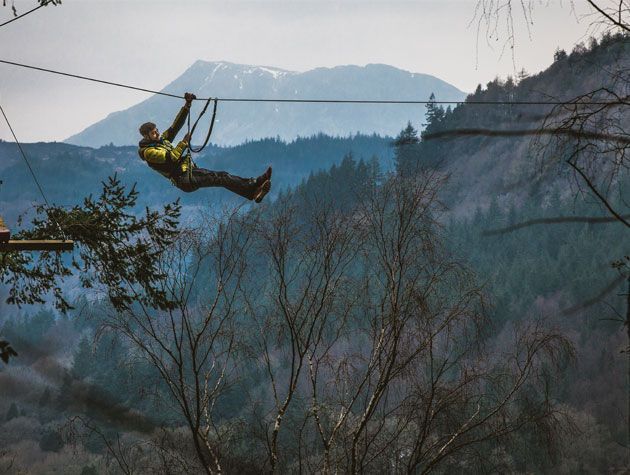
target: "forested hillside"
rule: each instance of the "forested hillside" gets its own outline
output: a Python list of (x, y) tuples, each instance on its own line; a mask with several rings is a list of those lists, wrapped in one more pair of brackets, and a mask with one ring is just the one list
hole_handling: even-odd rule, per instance
[[(559, 332), (574, 344), (575, 358), (562, 362), (562, 370), (547, 389), (559, 408), (558, 427), (571, 433), (552, 435), (561, 452), (551, 458), (534, 425), (501, 442), (501, 451), (486, 462), (509, 470), (583, 472), (594, 473), (623, 465), (624, 455), (619, 445), (626, 435), (622, 414), (625, 394), (623, 360), (619, 353), (625, 344), (618, 324), (609, 320), (613, 309), (623, 311), (622, 301), (614, 292), (602, 302), (571, 310), (603, 287), (613, 273), (607, 262), (624, 250), (623, 232), (616, 224), (597, 226), (586, 224), (536, 227), (501, 236), (483, 236), (484, 231), (539, 215), (540, 203), (534, 199), (526, 209), (503, 211), (495, 204), (467, 219), (447, 220), (440, 232), (445, 251), (452, 261), (470, 268), (475, 275), (468, 285), (478, 286), (487, 301), (487, 319), (479, 328), (490, 351), (508, 357), (514, 344), (514, 331), (536, 325)], [(102, 331), (101, 324), (128, 324), (112, 319), (108, 305), (95, 305), (81, 298), (67, 317), (57, 318), (48, 310), (6, 321), (1, 334), (21, 352), (0, 375), (5, 389), (2, 410), (5, 415), (3, 442), (22, 467), (60, 466), (77, 472), (103, 466), (108, 442), (122, 435), (127, 453), (139, 466), (152, 465), (136, 448), (146, 438), (156, 444), (182, 444), (188, 439), (172, 429), (180, 425), (180, 410), (169, 405), (169, 385), (164, 382), (155, 366), (115, 333)], [(226, 338), (233, 331), (240, 335), (239, 366), (216, 397), (213, 418), (224, 438), (225, 466), (232, 470), (253, 470), (264, 455), (256, 426), (262, 419), (258, 406), (271, 408), (269, 381), (260, 347), (260, 325), (272, 325), (264, 317), (273, 301), (260, 277), (274, 269), (261, 248), (234, 241), (220, 246), (238, 246), (249, 266), (237, 285), (251, 286), (252, 309), (239, 305), (234, 324), (219, 330)], [(314, 175), (264, 213), (273, 223), (291, 209), (291, 226), (310, 223), (326, 203), (334, 202), (337, 211), (355, 212), (364, 192), (384, 179), (379, 169), (346, 156), (341, 165)], [(197, 315), (217, 290), (217, 261), (211, 254), (190, 283), (195, 292), (187, 310)], [(300, 390), (278, 441), (283, 458), (280, 464), (293, 466), (299, 456), (292, 442), (300, 415), (308, 406)], [(353, 310), (346, 318), (340, 313), (343, 300), (325, 311), (332, 323), (337, 319), (358, 335), (363, 333), (364, 320), (375, 309)], [(280, 359), (271, 366), (280, 386), (290, 370), (284, 358), (286, 339), (280, 332), (273, 355)], [(367, 294), (345, 283), (327, 298), (365, 298)], [(300, 259), (293, 236), (286, 236), (290, 257)], [(242, 237), (254, 216), (236, 223)], [(550, 199), (558, 211), (570, 211), (556, 196)], [(456, 298), (447, 279), (444, 297)], [(348, 278), (362, 269), (358, 261), (349, 270)], [(540, 404), (532, 392), (528, 404)], [(211, 239), (207, 253), (219, 244)], [(356, 240), (364, 235), (349, 228)], [(293, 299), (301, 286), (291, 288)], [(316, 317), (306, 313), (307, 322)]]
[[(2, 323), (0, 334), (19, 351), (0, 371), (1, 464), (25, 471), (62, 470), (66, 473), (139, 472), (314, 473), (471, 473), (622, 473), (627, 467), (627, 364), (625, 273), (611, 265), (628, 255), (627, 227), (608, 215), (601, 199), (594, 199), (556, 156), (567, 159), (573, 150), (540, 141), (536, 132), (554, 106), (487, 106), (464, 104), (450, 111), (429, 105), (422, 135), (410, 124), (394, 139), (358, 136), (348, 140), (318, 136), (285, 144), (276, 140), (255, 141), (232, 149), (214, 148), (198, 162), (239, 172), (273, 162), (278, 194), (261, 206), (240, 210), (204, 191), (182, 197), (184, 205), (197, 207), (195, 223), (180, 223), (175, 240), (148, 259), (164, 274), (155, 280), (98, 280), (111, 267), (89, 268), (83, 277), (93, 286), (72, 301), (74, 308), (64, 315), (49, 310), (27, 311)], [(98, 182), (115, 168), (126, 183), (137, 182), (142, 204), (164, 204), (178, 195), (139, 163), (132, 148), (76, 148), (61, 144), (32, 144), (28, 149), (57, 202), (101, 190)], [(467, 98), (469, 102), (514, 98), (530, 100), (553, 97), (569, 99), (607, 82), (612, 68), (626, 66), (630, 42), (623, 36), (608, 37), (569, 54), (559, 51), (551, 68), (535, 76), (493, 81)], [(623, 167), (616, 170), (605, 197), (611, 207), (627, 212), (629, 176)], [(27, 183), (13, 150), (2, 173)], [(15, 204), (24, 195), (6, 177), (1, 200)], [(120, 240), (106, 249), (127, 263), (130, 244)], [(90, 187), (69, 190), (64, 172)], [(609, 165), (604, 159), (586, 170), (594, 177)], [(68, 226), (77, 237), (99, 233)], [(112, 264), (112, 257), (97, 255), (96, 264)], [(458, 136), (456, 131), (474, 128), (476, 136)], [(222, 212), (201, 203), (228, 204)], [(521, 136), (501, 136), (501, 132), (526, 130)]]
[[(156, 206), (179, 198), (185, 207), (218, 207), (222, 204), (239, 202), (236, 198), (223, 190), (206, 189), (194, 194), (183, 193), (151, 169), (139, 158), (136, 147), (122, 147), (108, 146), (95, 149), (58, 143), (24, 144), (25, 150), (40, 181), (50, 200), (61, 205), (72, 205), (80, 203), (83, 197), (99, 192), (101, 182), (115, 173), (126, 186), (136, 184), (136, 188), (140, 193), (139, 204), (143, 206)], [(269, 165), (274, 167), (274, 181), (272, 196), (281, 190), (297, 185), (311, 173), (326, 169), (341, 161), (344, 155), (351, 153), (358, 159), (377, 159), (384, 170), (393, 169), (393, 151), (390, 137), (356, 135), (348, 138), (332, 137), (321, 135), (300, 139), (288, 143), (275, 139), (250, 141), (236, 147), (209, 147), (194, 159), (198, 166), (215, 170), (224, 170), (244, 177), (257, 176)], [(20, 157), (18, 146), (9, 142), (0, 142), (0, 153), (3, 158), (0, 168), (3, 183), (0, 187), (0, 201), (5, 219), (12, 225), (16, 222), (17, 217), (35, 203), (41, 202), (41, 197), (27, 167)]]
[[(445, 109), (430, 105), (425, 121), (426, 128), (421, 134), (426, 137), (437, 136), (449, 131), (456, 134), (415, 143), (408, 130), (401, 133), (397, 140), (411, 144), (403, 154), (399, 169), (405, 170), (426, 164), (437, 164), (452, 175), (449, 203), (455, 211), (470, 214), (479, 205), (487, 207), (493, 198), (510, 203), (522, 203), (535, 188), (556, 179), (561, 175), (570, 176), (570, 168), (557, 165), (565, 158), (548, 137), (535, 135), (544, 123), (549, 128), (567, 126), (553, 121), (555, 117), (561, 117), (575, 105), (556, 106), (552, 103), (614, 100), (627, 94), (630, 86), (623, 80), (630, 65), (630, 43), (625, 36), (605, 35), (599, 42), (591, 38), (589, 46), (579, 45), (570, 54), (558, 50), (549, 68), (535, 75), (529, 75), (523, 70), (517, 77), (497, 78), (467, 97), (467, 102), (515, 101), (535, 104), (475, 105), (465, 104)], [(617, 130), (626, 130), (630, 120), (622, 109), (615, 117)], [(600, 118), (600, 123), (585, 124), (610, 133), (610, 119)], [(488, 132), (471, 137), (457, 136), (457, 130), (476, 129)], [(573, 196), (575, 181), (570, 181), (561, 192), (568, 199)], [(507, 137), (500, 134), (510, 132), (531, 132), (530, 135)], [(535, 102), (551, 102), (551, 105), (540, 105)], [(577, 128), (580, 120), (573, 120)], [(405, 156), (414, 157), (409, 162)]]

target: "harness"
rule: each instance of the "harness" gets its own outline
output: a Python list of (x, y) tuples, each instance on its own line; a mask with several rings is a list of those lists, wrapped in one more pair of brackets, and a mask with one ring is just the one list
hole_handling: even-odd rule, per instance
[[(157, 142), (151, 142), (138, 149), (138, 153), (141, 159), (147, 163), (149, 167), (155, 170), (175, 183), (175, 179), (186, 173), (181, 168), (181, 164), (172, 160), (171, 153), (174, 148), (170, 142), (161, 140)], [(189, 164), (187, 172), (190, 177), (194, 165), (190, 152), (199, 153), (206, 147), (210, 139), (214, 126), (217, 113), (218, 99), (209, 98), (200, 114), (197, 118), (192, 128), (190, 126), (190, 114), (187, 119), (189, 136), (192, 136), (201, 118), (205, 113), (212, 101), (213, 107), (211, 122), (205, 139), (201, 147), (195, 149), (189, 144), (185, 146), (181, 153), (182, 158), (188, 156), (189, 160)], [(166, 150), (167, 160), (163, 163), (156, 163), (148, 161), (144, 156), (144, 151), (149, 148), (158, 148)]]
[[(180, 176), (184, 173), (181, 169), (180, 163), (174, 162), (171, 157), (172, 145), (170, 147), (162, 142), (154, 142), (138, 149), (138, 153), (141, 159), (146, 162), (149, 167), (170, 179), (176, 178)], [(163, 149), (167, 151), (167, 160), (163, 163), (156, 163), (146, 160), (144, 156), (144, 151), (149, 148), (154, 148), (152, 147)], [(190, 168), (192, 168), (192, 162)]]
[(210, 103), (213, 102), (213, 107), (212, 116), (208, 132), (205, 139), (203, 144), (198, 149), (194, 149), (190, 143), (187, 148), (192, 152), (197, 153), (201, 152), (207, 145), (210, 139), (216, 119), (218, 103), (218, 99), (208, 98), (203, 109), (196, 120), (191, 130), (190, 125), (190, 114), (187, 119), (188, 125), (188, 131), (192, 138), (192, 136), (201, 118), (205, 113)]

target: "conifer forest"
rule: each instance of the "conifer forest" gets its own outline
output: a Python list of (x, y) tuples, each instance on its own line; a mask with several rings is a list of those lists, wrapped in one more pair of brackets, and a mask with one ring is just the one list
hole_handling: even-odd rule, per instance
[[(396, 120), (397, 134), (371, 130), (332, 134), (326, 127), (360, 116), (367, 124), (375, 112), (397, 101), (390, 93), (367, 105), (372, 90), (356, 86), (360, 95), (339, 97), (336, 84), (327, 84), (329, 95), (318, 95), (319, 77), (327, 71), (313, 70), (305, 98), (296, 91), (297, 104), (285, 131), (307, 112), (319, 128), (290, 139), (275, 137), (252, 138), (234, 145), (212, 141), (193, 156), (197, 166), (245, 177), (258, 175), (269, 164), (274, 173), (255, 183), (257, 193), (269, 177), (271, 192), (258, 203), (224, 182), (191, 192), (151, 163), (143, 145), (20, 140), (3, 108), (7, 134), (0, 140), (0, 211), (11, 240), (0, 238), (0, 474), (623, 474), (630, 470), (630, 3), (628, 1), (584, 1), (583, 38), (569, 50), (557, 48), (540, 71), (497, 75), (457, 99), (443, 99), (445, 88), (416, 95), (415, 113), (403, 121), (389, 112), (375, 113), (381, 120)], [(516, 65), (526, 40), (515, 34), (551, 8), (533, 0), (475, 0), (473, 27), (466, 33), (479, 49), (497, 43)], [(146, 114), (164, 132), (184, 103), (184, 88), (200, 97), (186, 100), (193, 123), (207, 97), (210, 105), (188, 145), (194, 153), (211, 127), (235, 134), (236, 110), (243, 122), (259, 120), (187, 79), (156, 93), (171, 108), (164, 118)], [(0, 9), (12, 23), (0, 26), (1, 31), (72, 8), (71, 1), (17, 1)], [(261, 68), (261, 97), (271, 97), (272, 81), (298, 81), (296, 73)], [(24, 242), (72, 243), (73, 250), (20, 250)], [(166, 159), (179, 163), (178, 143), (192, 124), (184, 122), (178, 139), (172, 140)], [(385, 68), (370, 71), (384, 83), (404, 80)], [(108, 127), (117, 120), (124, 129), (128, 110), (107, 116)], [(21, 65), (0, 65), (3, 80)], [(53, 55), (40, 69), (61, 70)], [(175, 22), (159, 34), (174, 33), (186, 25)], [(60, 71), (28, 71), (43, 80)], [(80, 60), (67, 69), (80, 81)], [(83, 137), (97, 137), (99, 124), (91, 125)], [(116, 66), (99, 77), (114, 83)], [(219, 62), (206, 81), (226, 70)], [(280, 119), (261, 115), (271, 128)], [(18, 49), (0, 58), (20, 58)], [(211, 99), (219, 101), (215, 120)]]

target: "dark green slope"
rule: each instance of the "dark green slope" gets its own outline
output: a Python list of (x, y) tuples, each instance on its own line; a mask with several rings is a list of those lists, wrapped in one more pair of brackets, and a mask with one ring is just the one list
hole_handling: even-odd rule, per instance
[[(185, 206), (213, 206), (228, 202), (236, 202), (240, 199), (223, 190), (208, 189), (189, 194), (179, 191), (140, 160), (135, 147), (106, 146), (96, 149), (57, 143), (38, 143), (23, 145), (35, 173), (50, 202), (66, 205), (79, 203), (83, 197), (100, 190), (100, 183), (115, 172), (125, 183), (131, 185), (135, 183), (140, 194), (139, 203), (143, 206), (154, 206), (180, 198)], [(352, 153), (355, 157), (369, 159), (377, 156), (382, 167), (389, 170), (392, 166), (391, 138), (359, 135), (347, 138), (332, 137), (318, 135), (307, 138), (301, 138), (289, 143), (271, 139), (248, 142), (236, 147), (209, 147), (195, 159), (198, 166), (245, 176), (257, 176), (270, 164), (274, 167), (274, 193), (298, 184), (311, 173), (330, 168), (334, 163), (339, 163), (346, 154)], [(4, 182), (0, 189), (0, 200), (2, 212), (10, 224), (15, 223), (17, 216), (30, 208), (33, 202), (41, 202), (42, 198), (15, 144), (10, 142), (0, 142), (0, 179)]]

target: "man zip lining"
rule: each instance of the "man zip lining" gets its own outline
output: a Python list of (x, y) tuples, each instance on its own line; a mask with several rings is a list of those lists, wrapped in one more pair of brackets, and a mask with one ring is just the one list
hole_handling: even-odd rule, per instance
[(271, 189), (271, 178), (272, 170), (269, 166), (264, 173), (256, 178), (244, 178), (221, 171), (213, 171), (196, 167), (189, 152), (186, 153), (191, 139), (190, 133), (186, 134), (176, 147), (171, 143), (184, 124), (189, 113), (192, 101), (197, 97), (191, 93), (185, 93), (185, 104), (178, 113), (172, 125), (160, 135), (156, 125), (149, 121), (140, 126), (139, 131), (143, 138), (139, 143), (138, 154), (150, 167), (169, 179), (176, 187), (185, 192), (192, 192), (204, 187), (222, 187), (247, 199), (260, 203), (264, 197)]

